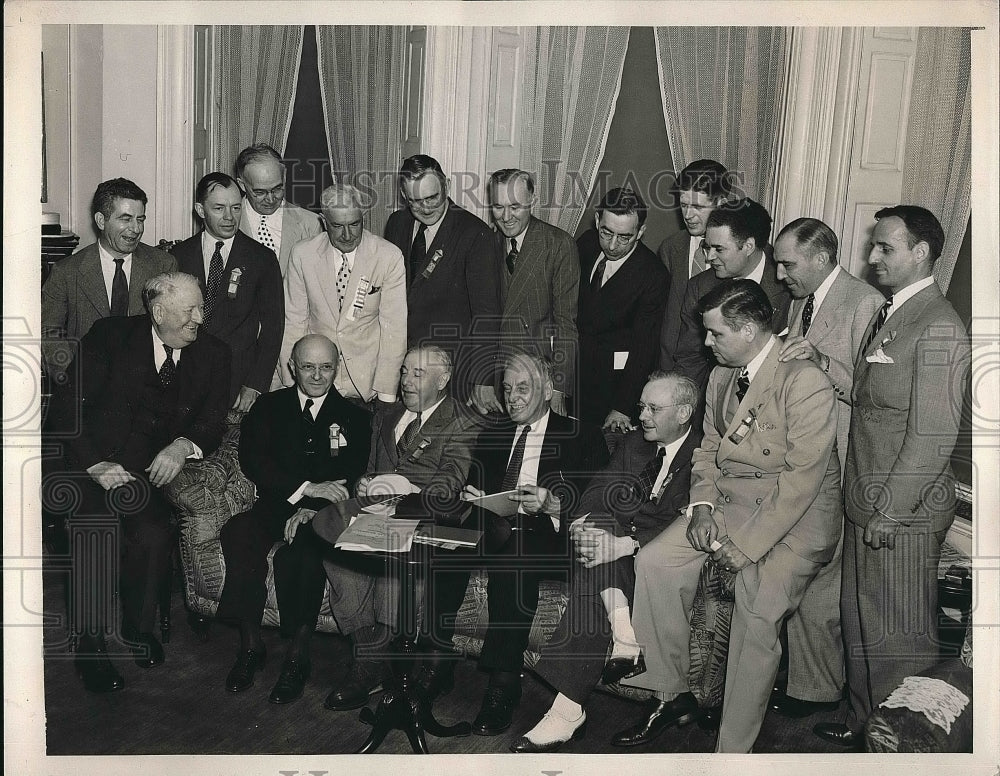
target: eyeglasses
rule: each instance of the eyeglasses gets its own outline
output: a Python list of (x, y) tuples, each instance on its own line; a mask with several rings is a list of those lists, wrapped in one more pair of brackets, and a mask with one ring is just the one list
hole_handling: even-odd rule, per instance
[(620, 243), (621, 244), (626, 244), (633, 240), (637, 236), (633, 233), (629, 234), (618, 234), (604, 227), (599, 227), (598, 231), (601, 238), (612, 244)]
[(640, 415), (644, 410), (648, 410), (652, 414), (656, 414), (663, 410), (671, 407), (680, 406), (688, 403), (678, 403), (663, 405), (658, 405), (646, 404), (640, 401), (635, 407)]
[(285, 184), (281, 184), (270, 189), (251, 189), (251, 193), (256, 197), (262, 199), (266, 197), (276, 198), (281, 196), (285, 190)]

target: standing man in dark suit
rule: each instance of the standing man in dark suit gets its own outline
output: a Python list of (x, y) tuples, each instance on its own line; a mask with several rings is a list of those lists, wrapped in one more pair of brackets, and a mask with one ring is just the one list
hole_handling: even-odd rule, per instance
[(238, 230), (243, 200), (235, 180), (224, 173), (214, 172), (203, 177), (197, 184), (195, 210), (205, 226), (202, 231), (174, 247), (173, 252), (182, 271), (197, 277), (204, 290), (205, 306), (205, 329), (229, 345), (233, 354), (231, 379), (229, 387), (233, 410), (244, 414), (260, 394), (269, 390), (281, 343), (284, 323), (284, 301), (281, 277), (274, 251), (259, 244)]
[(669, 372), (675, 368), (675, 355), (681, 323), (681, 310), (689, 279), (708, 269), (708, 256), (702, 244), (708, 218), (729, 196), (729, 174), (725, 167), (715, 160), (702, 159), (687, 165), (677, 176), (675, 188), (686, 229), (668, 237), (659, 245), (658, 256), (669, 272), (670, 286), (660, 332), (659, 366)]
[(390, 215), (383, 236), (399, 248), (405, 258), (407, 282), (407, 344), (411, 347), (430, 342), (448, 348), (457, 371), (451, 384), (456, 397), (462, 405), (471, 399), (480, 412), (503, 411), (493, 386), (496, 363), (496, 326), (501, 313), (498, 279), (503, 257), (497, 237), (481, 219), (456, 205), (448, 196), (449, 182), (437, 161), (429, 156), (418, 154), (404, 160), (399, 172), (400, 194), (408, 206)]
[(646, 205), (631, 189), (616, 188), (608, 192), (596, 208), (595, 230), (587, 230), (578, 241), (581, 269), (577, 322), (580, 345), (580, 382), (578, 412), (580, 418), (614, 431), (626, 432), (633, 428), (632, 420), (642, 387), (656, 362), (657, 333), (667, 295), (669, 277), (655, 256), (640, 240), (645, 229)]
[(266, 598), (267, 555), (276, 541), (289, 542), (275, 553), (273, 564), (282, 635), (292, 639), (278, 680), (268, 700), (274, 704), (288, 703), (300, 697), (310, 672), (309, 639), (316, 626), (326, 579), (322, 563), (323, 541), (314, 534), (309, 524), (318, 508), (347, 499), (368, 458), (371, 423), (369, 413), (346, 400), (333, 388), (338, 362), (337, 347), (323, 335), (309, 335), (296, 342), (288, 365), (296, 385), (263, 395), (241, 423), (240, 465), (257, 489), (258, 498), (250, 510), (230, 518), (220, 532), (226, 567), (226, 577), (217, 613), (218, 618), (236, 623), (240, 631), (240, 650), (226, 681), (227, 692), (242, 692), (251, 686), (266, 657), (260, 626)]
[(769, 237), (771, 228), (771, 217), (761, 205), (748, 198), (713, 210), (707, 221), (704, 244), (710, 268), (692, 278), (688, 283), (681, 311), (681, 325), (675, 353), (676, 370), (702, 385), (706, 384), (710, 371), (717, 363), (710, 349), (706, 347), (704, 330), (699, 309), (699, 301), (706, 294), (727, 279), (747, 278), (758, 283), (765, 292), (775, 311), (772, 321), (773, 333), (781, 332), (786, 326), (789, 295), (787, 287), (776, 278), (776, 266), (770, 255)]
[(970, 342), (963, 323), (936, 284), (931, 271), (944, 245), (944, 233), (936, 217), (921, 206), (899, 205), (877, 211), (869, 260), (878, 281), (892, 293), (868, 326), (855, 364), (850, 435), (844, 491), (847, 524), (844, 537), (841, 612), (846, 647), (850, 707), (846, 723), (820, 723), (814, 730), (821, 738), (847, 746), (860, 746), (863, 726), (874, 706), (886, 698), (906, 676), (918, 674), (938, 662), (937, 573), (941, 545), (954, 517), (955, 485), (949, 462), (957, 439), (963, 397), (970, 365)]
[(91, 210), (98, 235), (97, 242), (56, 263), (43, 287), (41, 304), (42, 352), (46, 370), (58, 385), (65, 379), (65, 371), (76, 353), (79, 340), (87, 333), (95, 321), (108, 316), (144, 315), (142, 291), (146, 281), (159, 274), (174, 271), (177, 266), (176, 260), (168, 254), (140, 242), (144, 230), (147, 196), (135, 183), (122, 177), (100, 183), (93, 197)]
[(721, 723), (716, 752), (751, 752), (763, 721), (781, 654), (779, 635), (783, 620), (795, 610), (808, 583), (834, 553), (842, 525), (839, 461), (835, 452), (837, 411), (835, 394), (825, 374), (809, 360), (779, 361), (781, 342), (771, 332), (772, 304), (758, 284), (746, 279), (727, 279), (701, 299), (707, 341), (719, 363), (708, 381), (702, 443), (693, 454), (692, 481), (686, 517), (670, 525), (638, 555), (633, 620), (636, 636), (645, 649), (646, 672), (626, 681), (657, 693), (646, 718), (612, 738), (613, 746), (645, 745), (673, 724), (686, 724), (698, 716), (698, 706), (688, 686), (690, 614), (702, 567), (707, 560), (737, 574)]
[[(800, 218), (783, 227), (773, 247), (778, 278), (787, 285), (792, 296), (788, 331), (778, 360), (809, 359), (827, 374), (838, 398), (837, 447), (842, 473), (845, 465), (850, 425), (854, 361), (871, 318), (884, 301), (883, 294), (838, 266), (838, 240), (832, 230), (818, 219)], [(840, 597), (842, 545), (839, 541), (834, 555), (810, 583), (796, 612), (788, 619), (788, 678), (786, 694), (773, 696), (771, 706), (787, 717), (803, 717), (818, 711), (836, 709), (842, 696), (844, 683), (844, 660), (839, 601)]]
[[(157, 275), (146, 282), (143, 293), (149, 316), (105, 318), (95, 322), (80, 344), (75, 382), (57, 396), (56, 413), (79, 420), (79, 433), (67, 439), (67, 460), (80, 501), (69, 517), (72, 554), (70, 607), (73, 630), (80, 635), (76, 663), (86, 688), (95, 693), (121, 689), (125, 682), (109, 660), (105, 635), (115, 629), (116, 585), (120, 595), (123, 639), (130, 647), (139, 666), (147, 668), (164, 662), (163, 648), (152, 634), (161, 582), (169, 562), (172, 533), (169, 526), (171, 508), (159, 490), (175, 478), (188, 458), (199, 458), (212, 452), (221, 439), (227, 403), (229, 352), (227, 345), (199, 330), (202, 318), (202, 297), (196, 278), (177, 272)], [(121, 556), (120, 581), (111, 578), (112, 570), (117, 568)]]
[[(608, 450), (598, 427), (577, 422), (551, 411), (550, 404), (554, 389), (550, 362), (532, 355), (516, 354), (507, 358), (502, 384), (506, 407), (512, 423), (504, 428), (481, 433), (464, 498), (517, 490), (509, 499), (520, 504), (516, 513), (508, 518), (477, 507), (467, 521), (485, 532), (480, 544), (481, 555), (471, 560), (471, 568), (489, 568), (488, 605), (490, 617), (479, 665), (490, 672), (489, 685), (472, 729), (478, 735), (498, 735), (508, 728), (521, 697), (520, 674), (538, 601), (539, 581), (549, 578), (568, 580), (572, 563), (568, 537), (568, 511), (575, 493), (582, 493), (586, 482), (608, 462)], [(419, 692), (428, 701), (452, 685), (454, 662), (450, 647), (456, 616), (464, 598), (471, 571), (437, 567), (432, 560), (428, 576), (430, 588), (427, 622), (433, 650), (426, 658), (416, 682)]]
[(492, 173), (487, 185), (492, 217), (498, 231), (504, 238), (505, 262), (499, 275), (502, 301), (502, 344), (509, 352), (528, 351), (551, 360), (554, 366), (554, 392), (551, 405), (553, 411), (562, 415), (568, 414), (567, 395), (576, 395), (576, 369), (578, 338), (576, 323), (580, 276), (580, 263), (576, 244), (568, 233), (530, 215), (536, 200), (533, 177), (523, 170), (505, 169)]
[[(583, 515), (569, 525), (577, 562), (573, 567), (568, 608), (534, 671), (559, 693), (541, 721), (511, 747), (519, 753), (556, 751), (564, 742), (580, 736), (586, 719), (584, 707), (598, 679), (607, 684), (641, 673), (644, 665), (630, 620), (630, 607), (635, 585), (635, 556), (678, 517), (688, 502), (692, 454), (701, 436), (689, 423), (699, 398), (699, 388), (690, 380), (672, 373), (654, 372), (641, 391), (640, 429), (629, 433), (616, 450), (607, 468), (592, 481), (574, 512)], [(611, 657), (605, 665), (608, 643), (614, 643)]]
[[(358, 481), (357, 496), (375, 495), (386, 487), (377, 476), (389, 474), (401, 476), (441, 511), (457, 499), (468, 477), (476, 433), (448, 391), (453, 369), (447, 349), (428, 344), (410, 349), (400, 370), (400, 402), (375, 417), (367, 473)], [(351, 553), (340, 553), (325, 562), (332, 589), (331, 609), (341, 631), (351, 638), (357, 651), (349, 673), (327, 698), (325, 706), (336, 711), (362, 707), (381, 680), (381, 658), (389, 633), (396, 628), (399, 595), (398, 580), (386, 576), (384, 562), (375, 563)]]

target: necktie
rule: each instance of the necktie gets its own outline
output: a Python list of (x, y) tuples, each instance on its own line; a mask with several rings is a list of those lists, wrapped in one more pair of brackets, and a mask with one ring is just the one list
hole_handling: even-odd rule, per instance
[(277, 254), (277, 248), (273, 236), (268, 227), (266, 221), (266, 216), (261, 215), (261, 220), (258, 229), (258, 242), (269, 248)]
[(421, 427), (421, 414), (419, 411), (413, 420), (407, 425), (396, 446), (397, 455), (400, 459), (413, 443), (418, 435)]
[(163, 346), (166, 356), (166, 358), (160, 368), (158, 374), (162, 386), (167, 387), (171, 384), (175, 376), (176, 370), (175, 364), (172, 358), (173, 348), (164, 344)]
[(886, 321), (893, 302), (891, 295), (882, 306), (877, 314), (871, 330), (861, 351), (864, 354), (876, 338)]
[(337, 274), (336, 281), (336, 290), (339, 304), (338, 309), (342, 311), (343, 303), (345, 298), (350, 272), (350, 268), (345, 254), (341, 251), (341, 260), (340, 267)]
[(812, 293), (808, 296), (803, 308), (801, 320), (801, 335), (805, 337), (811, 324), (814, 312), (815, 297)]
[(112, 285), (110, 312), (111, 316), (127, 316), (128, 312), (128, 284), (123, 268), (124, 258), (114, 258), (115, 268)]
[(653, 487), (657, 477), (662, 467), (666, 452), (665, 448), (658, 448), (656, 454), (644, 467), (641, 471), (636, 486), (636, 492), (642, 497), (643, 501), (647, 501), (651, 499), (653, 495)]
[(314, 418), (312, 414), (311, 409), (314, 404), (313, 398), (307, 398), (304, 404), (302, 415), (303, 419), (309, 424), (314, 423)]
[(741, 371), (736, 384), (736, 394), (740, 402), (742, 402), (750, 386), (750, 381), (748, 371), (745, 366)]
[(410, 277), (411, 283), (413, 282), (425, 262), (427, 249), (425, 232), (427, 228), (426, 224), (420, 223), (417, 234), (411, 247), (409, 260)]
[(596, 294), (601, 289), (603, 282), (604, 274), (608, 260), (605, 255), (599, 262), (592, 278), (591, 279), (591, 293)]
[(518, 481), (523, 461), (527, 436), (531, 429), (529, 424), (523, 430), (515, 445), (502, 482), (501, 491), (506, 491), (514, 489)]
[(223, 241), (216, 241), (215, 250), (210, 261), (209, 274), (204, 302), (204, 323), (207, 327), (213, 315), (222, 281), (223, 269), (223, 264), (221, 252)]
[(511, 246), (506, 258), (506, 264), (509, 276), (514, 273), (515, 265), (519, 255), (515, 237), (510, 239)]
[(703, 240), (702, 239), (691, 260), (691, 277), (692, 277), (706, 270), (706, 264), (704, 258), (705, 253)]

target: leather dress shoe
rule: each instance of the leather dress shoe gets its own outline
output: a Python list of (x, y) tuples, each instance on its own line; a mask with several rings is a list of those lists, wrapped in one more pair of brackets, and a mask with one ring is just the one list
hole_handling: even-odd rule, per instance
[(638, 746), (651, 742), (665, 730), (674, 725), (682, 726), (693, 722), (703, 714), (691, 692), (687, 692), (670, 701), (658, 701), (644, 721), (621, 731), (612, 738), (612, 745), (622, 747)]
[(614, 657), (609, 660), (604, 667), (601, 678), (601, 683), (605, 685), (611, 685), (623, 679), (631, 678), (646, 672), (646, 667), (643, 655), (639, 653), (635, 658), (625, 657)]
[(244, 691), (253, 685), (255, 673), (263, 668), (266, 658), (266, 649), (261, 647), (248, 649), (240, 652), (232, 668), (227, 676), (225, 686), (227, 691), (235, 693)]
[[(545, 743), (536, 743), (525, 736), (520, 738), (510, 745), (510, 750), (515, 753), (545, 753), (558, 751), (565, 743), (584, 738), (586, 731), (587, 720), (585, 713), (579, 725), (571, 733), (568, 738), (555, 738)], [(546, 730), (547, 724), (553, 717), (549, 711), (543, 718), (530, 732), (536, 733), (543, 738), (548, 738), (547, 732), (561, 723), (561, 717)]]
[(358, 709), (366, 705), (370, 696), (381, 688), (381, 664), (375, 661), (361, 660), (356, 660), (352, 664), (347, 675), (341, 684), (330, 693), (324, 703), (324, 707), (328, 709), (338, 711)]
[(816, 713), (835, 711), (840, 706), (838, 701), (824, 702), (808, 701), (795, 698), (784, 693), (775, 692), (771, 694), (770, 707), (784, 717), (796, 719), (801, 719)]
[(163, 647), (153, 634), (146, 632), (125, 638), (133, 644), (130, 648), (136, 665), (142, 668), (149, 668), (163, 664), (165, 658)]
[(107, 693), (119, 690), (124, 687), (124, 679), (111, 663), (104, 645), (91, 642), (86, 639), (82, 639), (74, 660), (75, 670), (82, 680), (86, 690), (95, 693)]
[(484, 736), (491, 736), (498, 735), (508, 729), (512, 722), (514, 712), (520, 701), (521, 693), (519, 685), (514, 687), (496, 686), (488, 687), (483, 699), (480, 710), (472, 724), (473, 733)]
[(814, 734), (825, 741), (839, 745), (844, 747), (861, 751), (863, 740), (862, 734), (855, 732), (845, 724), (841, 723), (831, 723), (827, 722), (816, 724), (813, 729)]
[(311, 663), (307, 660), (289, 658), (284, 661), (279, 677), (269, 696), (268, 701), (273, 704), (286, 704), (296, 700), (301, 697), (306, 682), (311, 672)]

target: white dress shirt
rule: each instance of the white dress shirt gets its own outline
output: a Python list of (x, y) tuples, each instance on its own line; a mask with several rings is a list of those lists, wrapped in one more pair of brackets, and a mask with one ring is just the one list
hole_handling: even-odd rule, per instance
[(902, 304), (924, 289), (932, 285), (935, 281), (934, 276), (928, 276), (905, 287), (897, 292), (892, 294), (892, 304), (889, 309), (887, 316), (887, 320), (892, 317)]
[(253, 207), (249, 198), (244, 198), (245, 211), (247, 218), (247, 222), (251, 229), (253, 239), (257, 240), (261, 222), (263, 218), (272, 237), (275, 245), (274, 250), (276, 255), (280, 254), (284, 201), (271, 215), (264, 215), (257, 212)]
[[(615, 260), (609, 259), (605, 265), (601, 286), (607, 283), (613, 276), (633, 254), (638, 244), (638, 240), (631, 251), (620, 259)], [(590, 282), (593, 282), (593, 278), (602, 259), (605, 258), (605, 254), (602, 250), (590, 273)]]
[[(203, 230), (201, 244), (203, 256), (203, 262), (206, 284), (210, 274), (211, 259), (215, 251), (216, 243), (221, 240), (211, 235), (205, 230)], [(223, 264), (223, 270), (226, 267), (235, 236), (221, 241), (223, 245), (220, 250)]]
[[(410, 410), (406, 409), (394, 429), (394, 440), (397, 444), (409, 424), (417, 417), (417, 413)], [(420, 412), (421, 418), (420, 428), (422, 428), (448, 395), (446, 395), (430, 406)]]

